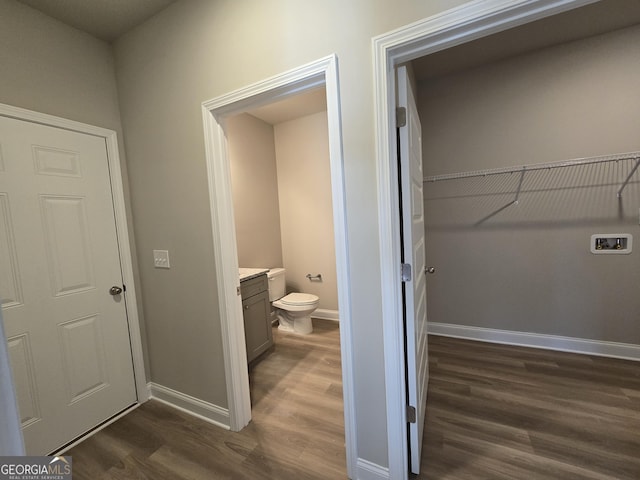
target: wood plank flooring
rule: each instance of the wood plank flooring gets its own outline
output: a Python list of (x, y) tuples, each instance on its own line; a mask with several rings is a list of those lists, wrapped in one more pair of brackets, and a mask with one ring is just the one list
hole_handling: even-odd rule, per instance
[(239, 433), (230, 432), (152, 400), (67, 452), (73, 458), (74, 480), (118, 479), (179, 480), (246, 479), (318, 480), (346, 478), (346, 470), (339, 334), (338, 323), (314, 319), (314, 333), (310, 336), (286, 335), (274, 328), (275, 348), (250, 370), (253, 421)]
[(431, 337), (430, 342), (430, 381), (421, 479), (489, 479), (640, 480), (640, 364), (636, 362), (438, 337)]
[[(430, 383), (422, 464), (420, 479), (490, 480), (614, 480), (640, 480), (640, 364), (635, 362), (437, 337), (430, 337)], [(218, 479), (336, 480), (346, 478), (338, 324), (314, 320), (315, 334), (311, 337), (285, 335), (275, 329), (276, 348), (254, 367), (250, 373), (254, 421), (240, 433), (231, 433), (152, 400), (67, 453), (73, 456), (74, 480), (117, 479), (181, 480)]]

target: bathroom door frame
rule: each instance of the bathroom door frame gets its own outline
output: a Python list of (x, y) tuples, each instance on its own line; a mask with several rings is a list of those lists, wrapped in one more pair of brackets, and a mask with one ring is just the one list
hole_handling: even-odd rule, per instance
[(357, 459), (354, 394), (351, 313), (347, 229), (345, 211), (345, 197), (338, 68), (337, 56), (333, 54), (316, 61), (202, 103), (202, 109), (216, 270), (229, 414), (230, 430), (239, 431), (251, 421), (251, 407), (241, 302), (239, 294), (238, 261), (228, 150), (224, 128), (225, 118), (323, 86), (326, 90), (330, 165), (336, 262), (342, 369), (347, 471), (350, 478), (356, 478), (355, 468)]
[(400, 261), (401, 256), (399, 194), (396, 136), (396, 90), (395, 69), (402, 63), (504, 30), (592, 3), (599, 0), (473, 0), (460, 6), (373, 38), (375, 129), (380, 258), (382, 292), (383, 334), (387, 413), (388, 479), (407, 480), (409, 470), (405, 378), (404, 333), (402, 329), (403, 308), (401, 288)]

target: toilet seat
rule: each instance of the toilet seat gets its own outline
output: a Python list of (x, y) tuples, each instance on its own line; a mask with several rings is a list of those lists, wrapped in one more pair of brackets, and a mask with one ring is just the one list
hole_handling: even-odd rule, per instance
[(318, 302), (319, 299), (316, 295), (303, 293), (291, 293), (278, 300), (282, 303), (288, 305), (296, 306), (311, 305)]
[(271, 305), (276, 308), (279, 325), (279, 329), (286, 331), (305, 335), (312, 333), (313, 329), (312, 321), (310, 316), (316, 309), (319, 303), (319, 299), (316, 295), (301, 293), (291, 293), (274, 302)]

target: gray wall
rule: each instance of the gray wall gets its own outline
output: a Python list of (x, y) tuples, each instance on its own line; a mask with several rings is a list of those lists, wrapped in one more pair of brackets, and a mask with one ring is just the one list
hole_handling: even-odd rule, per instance
[[(371, 37), (464, 3), (460, 0), (440, 0), (436, 2), (369, 0), (302, 2), (291, 0), (266, 0), (255, 2), (192, 0), (172, 4), (148, 22), (119, 39), (114, 46), (123, 125), (127, 134), (126, 143), (139, 256), (146, 315), (153, 379), (166, 386), (221, 406), (227, 405), (206, 172), (201, 107), (202, 102), (334, 53), (339, 57), (342, 124), (352, 299), (355, 392), (358, 456), (379, 465), (387, 465), (386, 418), (380, 276), (378, 230), (371, 47)], [(154, 271), (149, 254), (155, 248), (170, 249), (172, 270)]]
[[(338, 311), (336, 264), (329, 155), (327, 112), (325, 111), (277, 124), (274, 128), (276, 152), (283, 257), (288, 289), (292, 291), (316, 294), (319, 298), (319, 309)], [(309, 274), (322, 274), (322, 281), (311, 281), (305, 277)]]
[(237, 248), (239, 266), (247, 268), (265, 268), (282, 267), (283, 261), (278, 194), (278, 185), (274, 131), (273, 126), (248, 114), (241, 114), (229, 118), (225, 123), (231, 175)]
[[(429, 321), (629, 343), (640, 343), (640, 294), (640, 230), (637, 225), (640, 202), (639, 176), (625, 191), (623, 200), (618, 204), (615, 183), (624, 180), (632, 162), (608, 166), (579, 167), (526, 174), (519, 203), (488, 217), (515, 198), (519, 174), (425, 184), (425, 197), (428, 264), (437, 267), (437, 274), (428, 278)], [(640, 150), (638, 127), (640, 120), (640, 58), (636, 47), (640, 41), (640, 26), (548, 49), (421, 83), (419, 104), (423, 126), (423, 149), (426, 175), (431, 175), (554, 161)], [(591, 233), (633, 233), (637, 249), (630, 255), (591, 255), (589, 245)]]
[[(0, 63), (2, 70), (0, 77), (0, 103), (19, 107), (117, 131), (126, 206), (130, 205), (127, 173), (112, 51), (108, 44), (89, 35), (67, 26), (33, 9), (13, 0), (0, 0)], [(132, 218), (130, 214), (128, 220), (135, 279), (140, 293)], [(141, 299), (137, 298), (146, 361), (145, 327)]]

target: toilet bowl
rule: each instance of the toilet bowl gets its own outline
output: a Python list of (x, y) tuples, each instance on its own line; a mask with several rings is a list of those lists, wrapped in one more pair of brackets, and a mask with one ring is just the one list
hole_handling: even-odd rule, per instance
[(287, 295), (279, 300), (273, 302), (271, 305), (277, 309), (277, 315), (279, 323), (279, 329), (286, 331), (302, 334), (311, 334), (313, 329), (310, 315), (317, 309), (319, 301), (318, 297), (312, 294), (296, 293), (292, 293)]
[(271, 304), (276, 310), (277, 317), (279, 324), (279, 330), (300, 334), (311, 334), (313, 329), (312, 322), (310, 315), (317, 309), (319, 303), (319, 299), (316, 295), (303, 293), (290, 293), (286, 296), (284, 269), (282, 268), (270, 269), (267, 274), (269, 281), (269, 295)]

